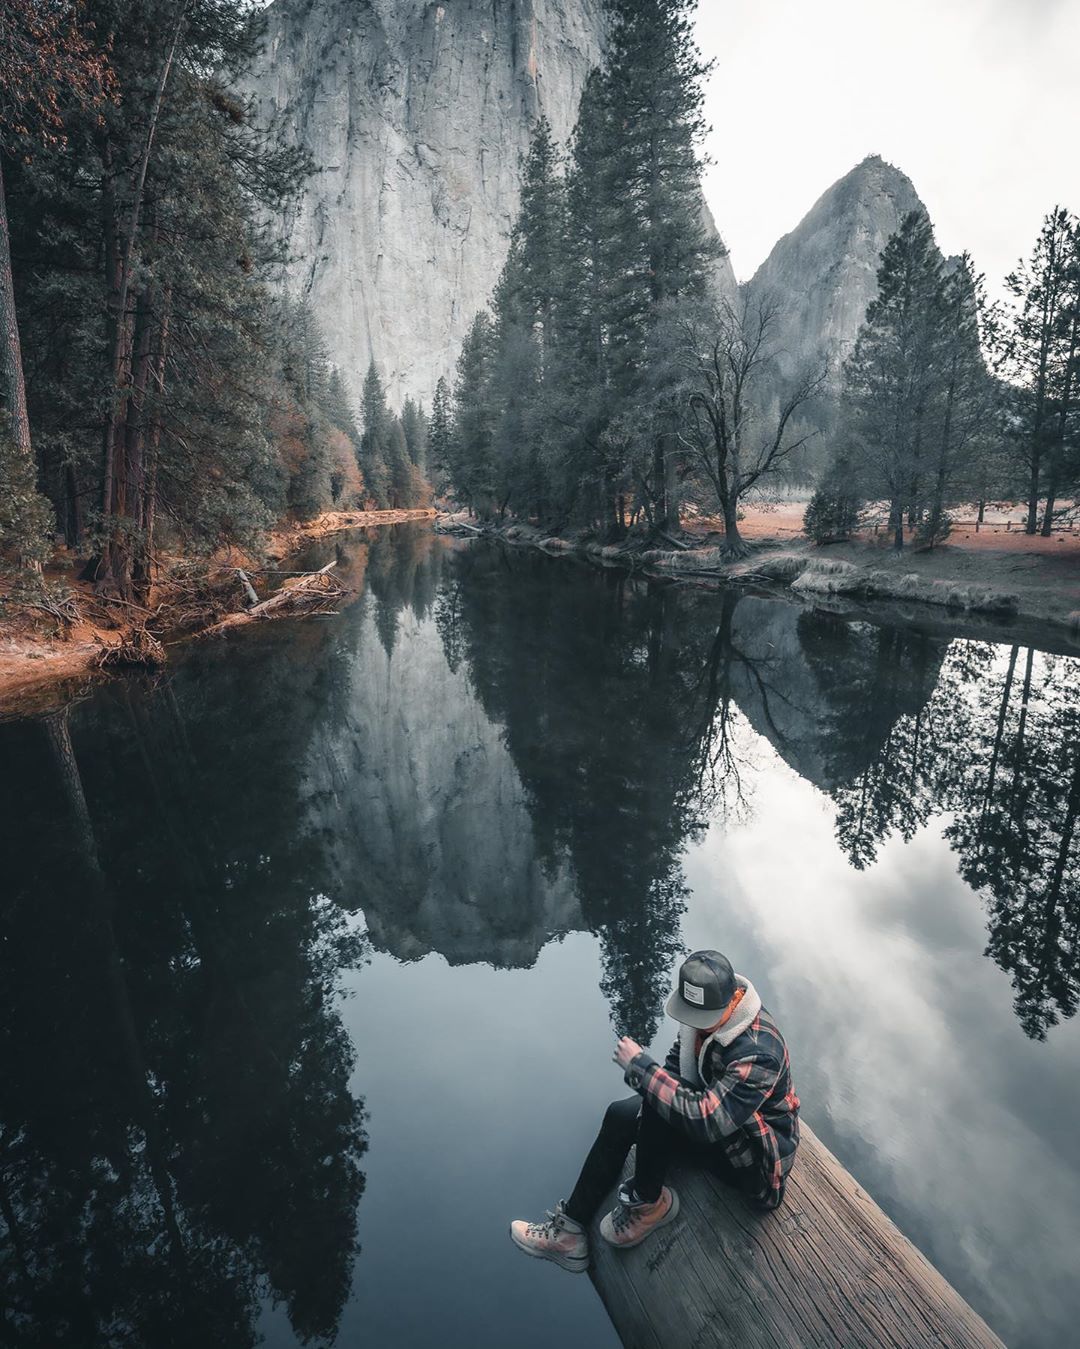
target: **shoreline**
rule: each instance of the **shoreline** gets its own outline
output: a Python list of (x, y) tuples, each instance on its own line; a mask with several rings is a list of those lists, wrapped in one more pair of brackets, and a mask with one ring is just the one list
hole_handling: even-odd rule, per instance
[[(125, 622), (106, 602), (101, 603), (109, 621), (96, 622), (88, 618), (53, 633), (34, 631), (32, 626), (17, 620), (0, 622), (0, 720), (12, 720), (49, 711), (54, 703), (61, 703), (78, 694), (90, 682), (109, 673), (97, 666), (103, 651), (128, 639), (138, 626), (132, 621)], [(309, 521), (280, 525), (267, 536), (262, 554), (271, 561), (281, 561), (314, 540), (357, 529), (436, 519), (435, 508), (407, 510), (328, 512)], [(216, 619), (198, 628), (167, 634), (171, 641), (197, 637), (214, 627)]]
[[(750, 554), (741, 560), (725, 560), (715, 542), (685, 534), (680, 547), (648, 548), (643, 540), (607, 546), (583, 535), (563, 537), (520, 522), (476, 525), (457, 515), (424, 508), (407, 510), (328, 512), (310, 521), (281, 525), (267, 537), (262, 554), (271, 561), (284, 560), (315, 540), (354, 530), (430, 520), (437, 534), (493, 540), (670, 582), (713, 588), (735, 585), (799, 600), (808, 606), (874, 622), (892, 622), (977, 640), (1034, 645), (1061, 655), (1080, 655), (1080, 557), (1064, 559), (986, 548), (976, 552), (944, 543), (930, 553), (902, 553), (863, 541), (819, 547), (807, 541), (764, 536), (748, 539)], [(18, 630), (18, 623), (0, 624), (0, 719), (14, 719), (47, 711), (105, 673), (97, 665), (103, 650), (128, 638), (137, 626), (110, 611), (107, 622), (83, 621), (53, 634)], [(218, 625), (217, 620), (170, 635), (174, 641), (197, 637)]]
[(810, 606), (860, 617), (954, 630), (957, 635), (1002, 642), (1039, 637), (1039, 644), (1060, 654), (1080, 655), (1080, 556), (1065, 561), (1069, 579), (1062, 581), (1060, 561), (1036, 552), (1021, 554), (984, 548), (977, 552), (944, 544), (927, 553), (906, 552), (900, 555), (888, 548), (861, 541), (819, 547), (808, 540), (751, 539), (749, 556), (736, 560), (725, 559), (716, 544), (695, 547), (692, 541), (669, 549), (647, 548), (640, 542), (607, 546), (585, 536), (562, 537), (519, 522), (475, 527), (456, 516), (441, 515), (436, 524), (437, 533), (496, 539), (516, 547), (530, 547), (554, 556), (573, 556), (597, 565), (621, 568), (655, 579), (712, 587), (742, 585), (798, 599)]

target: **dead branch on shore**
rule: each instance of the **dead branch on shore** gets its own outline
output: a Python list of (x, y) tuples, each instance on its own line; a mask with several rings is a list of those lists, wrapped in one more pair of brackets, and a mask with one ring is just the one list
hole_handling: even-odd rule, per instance
[(154, 614), (153, 623), (156, 631), (165, 634), (188, 633), (218, 622), (244, 605), (247, 592), (238, 567), (191, 562), (175, 564), (163, 579), (161, 587), (162, 598)]
[(144, 626), (138, 626), (116, 644), (106, 644), (99, 641), (101, 649), (94, 662), (97, 668), (104, 670), (135, 668), (159, 668), (165, 664), (167, 657), (162, 643)]
[(81, 621), (82, 617), (76, 592), (66, 587), (46, 587), (41, 594), (22, 602), (22, 607), (30, 611), (43, 613), (54, 621), (57, 633), (66, 639), (74, 626)]
[(337, 563), (332, 561), (320, 570), (288, 579), (278, 591), (244, 611), (231, 613), (198, 635), (209, 636), (246, 623), (284, 617), (322, 614), (332, 611), (334, 605), (350, 593), (330, 573)]

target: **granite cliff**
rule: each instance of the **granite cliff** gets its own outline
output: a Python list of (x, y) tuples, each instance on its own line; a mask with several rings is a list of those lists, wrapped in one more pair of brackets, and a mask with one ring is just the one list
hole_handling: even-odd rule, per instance
[(882, 249), (908, 211), (925, 208), (908, 176), (877, 156), (869, 156), (829, 188), (794, 229), (779, 240), (749, 283), (752, 290), (774, 293), (782, 303), (778, 336), (782, 348), (781, 371), (786, 378), (827, 361), (833, 389), (838, 387), (841, 363), (850, 353), (867, 307), (877, 292), (876, 274)]
[[(276, 0), (268, 9), (267, 43), (248, 83), (260, 121), (282, 124), (291, 140), (308, 148), (318, 168), (304, 200), (285, 228), (294, 255), (289, 286), (310, 298), (334, 354), (355, 392), (372, 355), (380, 365), (395, 404), (408, 393), (428, 401), (439, 375), (451, 373), (470, 320), (488, 301), (504, 259), (519, 200), (522, 161), (536, 117), (544, 113), (563, 144), (572, 131), (585, 78), (600, 59), (606, 24), (603, 0)], [(727, 257), (716, 267), (720, 285), (734, 292), (734, 275)]]

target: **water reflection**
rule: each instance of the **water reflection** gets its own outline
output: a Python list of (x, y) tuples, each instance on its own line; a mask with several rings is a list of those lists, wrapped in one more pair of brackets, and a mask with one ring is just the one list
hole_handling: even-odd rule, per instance
[[(786, 800), (777, 788), (777, 755), (827, 809), (837, 845), (829, 861), (851, 879), (938, 823), (933, 865), (954, 864), (974, 913), (985, 911), (988, 956), (1010, 976), (1023, 1033), (1042, 1040), (1078, 1006), (1080, 896), (1080, 684), (1077, 661), (808, 611), (768, 597), (658, 585), (524, 552), (442, 542), (420, 527), (315, 548), (316, 563), (335, 555), (358, 599), (337, 619), (278, 624), (186, 651), (169, 681), (151, 689), (120, 681), (46, 723), (0, 727), (0, 838), (8, 876), (0, 902), (0, 1299), (3, 1333), (14, 1345), (254, 1345), (267, 1301), (276, 1303), (294, 1341), (332, 1340), (354, 1300), (366, 1151), (365, 1111), (336, 989), (367, 956), (413, 963), (436, 953), (451, 966), (531, 970), (544, 946), (572, 931), (595, 934), (611, 1020), (648, 1042), (695, 896), (686, 858), (712, 839), (709, 903), (734, 903), (736, 830), (755, 824), (778, 850), (789, 845)], [(811, 1094), (841, 1115), (833, 1080), (820, 1075)], [(490, 1344), (518, 1334), (512, 1311), (497, 1325), (489, 1308)], [(921, 890), (904, 901), (925, 918), (938, 893)], [(759, 927), (775, 899), (756, 895)], [(538, 986), (539, 1012), (560, 990)], [(568, 1068), (582, 1090), (593, 1068)]]
[[(353, 1054), (332, 998), (338, 970), (363, 958), (362, 945), (319, 888), (320, 843), (297, 824), (295, 763), (304, 742), (304, 692), (268, 651), (214, 674), (233, 682), (233, 697), (206, 699), (197, 667), (177, 691), (116, 685), (99, 701), (93, 726), (64, 712), (38, 725), (5, 728), (0, 817), (9, 882), (0, 914), (0, 1285), (5, 1342), (17, 1345), (243, 1345), (256, 1343), (260, 1297), (281, 1302), (299, 1339), (332, 1338), (350, 1286), (364, 1148), (363, 1103), (347, 1090)], [(295, 711), (290, 719), (279, 715), (286, 686)]]
[(961, 875), (987, 902), (988, 954), (1014, 979), (1017, 1018), (1033, 1039), (1076, 1010), (1080, 960), (1077, 939), (1080, 916), (1080, 679), (1076, 660), (813, 613), (768, 599), (651, 587), (614, 572), (585, 585), (573, 567), (528, 555), (472, 550), (460, 558), (443, 592), (440, 626), (449, 662), (465, 661), (488, 716), (505, 726), (506, 742), (529, 795), (535, 837), (544, 858), (568, 857), (580, 896), (583, 920), (603, 940), (613, 1020), (646, 1041), (655, 1029), (655, 1007), (676, 950), (686, 891), (679, 857), (708, 821), (746, 811), (753, 796), (755, 731), (802, 777), (826, 791), (834, 804), (836, 840), (855, 869), (865, 869), (893, 834), (908, 840), (934, 815), (951, 817), (944, 834), (956, 851)]

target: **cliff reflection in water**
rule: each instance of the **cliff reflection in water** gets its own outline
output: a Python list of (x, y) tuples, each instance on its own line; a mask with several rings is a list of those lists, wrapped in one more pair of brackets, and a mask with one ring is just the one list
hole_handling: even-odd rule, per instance
[(350, 1081), (355, 1056), (334, 992), (372, 948), (409, 962), (436, 951), (451, 964), (530, 968), (551, 939), (585, 929), (599, 939), (604, 989), (615, 1026), (649, 1041), (682, 937), (685, 851), (710, 823), (754, 812), (756, 780), (779, 757), (826, 796), (839, 846), (854, 869), (870, 867), (887, 838), (910, 838), (935, 815), (988, 926), (987, 954), (1011, 977), (1019, 1023), (1036, 1040), (1077, 1009), (1080, 900), (1080, 683), (1077, 660), (849, 620), (768, 598), (656, 584), (489, 545), (448, 545), (420, 527), (335, 545), (343, 572), (360, 597), (336, 619), (274, 625), (186, 651), (168, 681), (151, 688), (120, 680), (46, 723), (0, 726), (0, 841), (8, 870), (0, 905), (0, 1301), (5, 1339), (16, 1345), (254, 1345), (263, 1303), (276, 1302), (297, 1340), (333, 1339), (348, 1301), (363, 1211), (365, 1110)]

